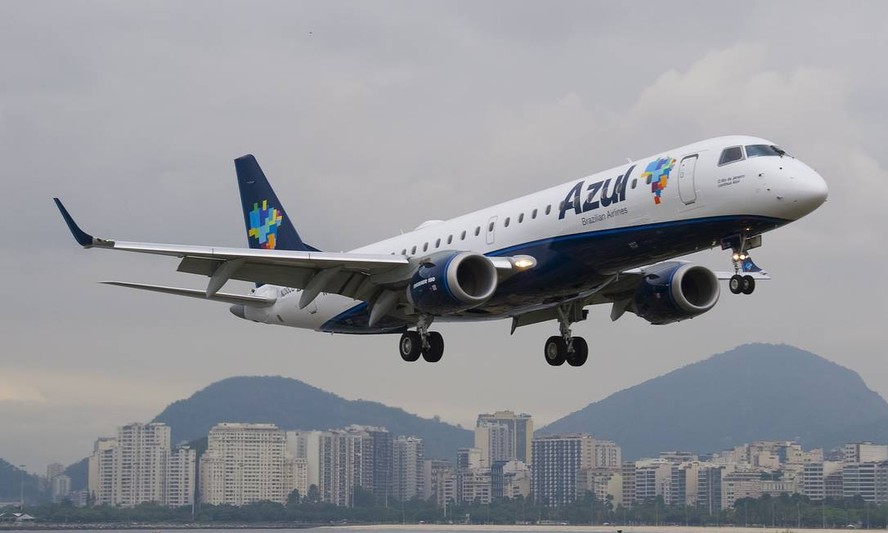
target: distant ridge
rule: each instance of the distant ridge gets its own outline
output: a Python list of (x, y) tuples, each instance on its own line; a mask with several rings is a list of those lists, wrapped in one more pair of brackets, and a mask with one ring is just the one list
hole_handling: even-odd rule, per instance
[(719, 354), (614, 394), (541, 428), (537, 433), (586, 432), (598, 437), (615, 441), (622, 447), (624, 460), (655, 456), (661, 451), (682, 450), (704, 453), (719, 451), (757, 440), (797, 440), (807, 448), (831, 448), (846, 442), (865, 440), (888, 443), (888, 402), (865, 385), (857, 373), (809, 352), (786, 345), (750, 344)]
[(297, 380), (278, 376), (231, 377), (212, 384), (186, 399), (177, 401), (167, 407), (153, 421), (167, 423), (171, 428), (173, 442), (194, 441), (205, 437), (211, 427), (221, 422), (272, 423), (283, 429), (327, 430), (341, 428), (354, 424), (386, 427), (393, 435), (413, 435), (423, 437), (425, 442), (425, 454), (427, 458), (453, 459), (458, 448), (472, 445), (474, 435), (470, 431), (432, 419), (426, 419), (380, 403), (360, 400), (347, 400)]

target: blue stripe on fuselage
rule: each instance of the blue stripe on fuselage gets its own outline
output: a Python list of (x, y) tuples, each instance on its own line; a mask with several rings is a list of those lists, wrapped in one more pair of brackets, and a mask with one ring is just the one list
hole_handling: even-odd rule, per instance
[[(469, 314), (482, 318), (491, 318), (484, 308), (496, 309), (501, 314), (506, 307), (510, 311), (573, 295), (596, 286), (614, 273), (678, 257), (717, 245), (722, 239), (736, 234), (741, 230), (753, 235), (787, 224), (788, 220), (757, 216), (721, 216), (591, 231), (537, 240), (489, 252), (487, 256), (531, 255), (538, 261), (534, 269), (518, 273), (503, 282), (492, 299), (479, 309), (470, 310)], [(369, 328), (369, 311), (366, 303), (361, 303), (326, 322), (319, 330), (327, 332), (360, 334), (397, 333), (404, 331), (412, 324), (387, 316), (374, 328)]]

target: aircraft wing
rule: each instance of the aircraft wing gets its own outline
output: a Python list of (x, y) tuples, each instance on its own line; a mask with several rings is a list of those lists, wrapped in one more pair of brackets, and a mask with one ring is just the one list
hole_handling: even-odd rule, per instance
[[(213, 298), (227, 281), (231, 279), (303, 289), (299, 305), (306, 305), (321, 292), (338, 294), (359, 300), (372, 301), (385, 289), (406, 284), (419, 264), (419, 259), (398, 255), (367, 254), (215, 247), (119, 241), (93, 237), (78, 226), (59, 199), (54, 200), (76, 241), (85, 248), (99, 248), (177, 257), (181, 259), (177, 271), (208, 276), (210, 280), (204, 298)], [(500, 276), (507, 276), (515, 271), (514, 258), (504, 257), (489, 258)], [(121, 283), (117, 285), (189, 296), (195, 295), (184, 293), (190, 290)], [(260, 303), (237, 302), (255, 306)]]

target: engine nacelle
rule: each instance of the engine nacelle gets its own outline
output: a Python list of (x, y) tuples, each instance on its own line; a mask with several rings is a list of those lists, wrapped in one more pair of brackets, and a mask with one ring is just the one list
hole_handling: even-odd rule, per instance
[(488, 258), (480, 254), (469, 252), (441, 252), (431, 256), (422, 263), (412, 278), (407, 288), (407, 300), (420, 312), (436, 315), (444, 315), (459, 312), (479, 306), (491, 298), (497, 288), (498, 280), (496, 269)]
[(717, 303), (720, 293), (719, 283), (716, 275), (706, 267), (684, 263), (669, 262), (649, 268), (644, 279), (636, 291), (632, 304), (632, 312), (653, 324), (666, 324), (692, 318), (709, 310)]

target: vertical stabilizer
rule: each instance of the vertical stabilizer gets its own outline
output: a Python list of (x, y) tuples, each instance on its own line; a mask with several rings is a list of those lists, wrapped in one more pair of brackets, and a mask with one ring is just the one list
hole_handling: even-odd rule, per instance
[(251, 248), (305, 251), (318, 251), (303, 242), (268, 181), (254, 156), (249, 154), (235, 159), (235, 164), (249, 246)]

